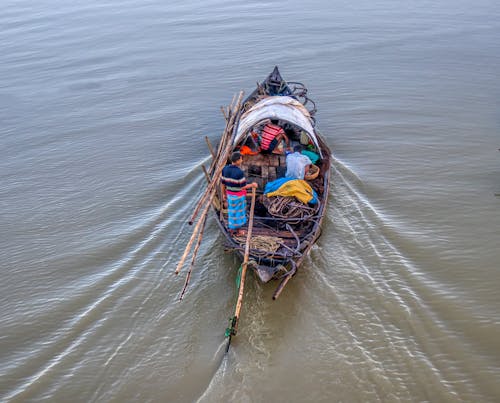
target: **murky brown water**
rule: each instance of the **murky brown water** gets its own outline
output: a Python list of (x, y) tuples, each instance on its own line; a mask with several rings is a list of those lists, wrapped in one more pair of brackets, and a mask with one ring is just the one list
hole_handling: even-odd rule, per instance
[[(158, 1), (88, 1), (83, 4), (47, 0), (38, 2), (6, 1), (0, 19), (0, 189), (1, 223), (0, 401), (311, 402), (423, 401), (444, 402), (492, 402), (500, 400), (500, 275), (500, 201), (499, 105), (500, 85), (500, 6), (494, 1), (428, 1), (406, 4), (384, 1), (242, 2), (183, 2), (179, 7)], [(226, 356), (224, 331), (235, 304), (235, 258), (222, 252), (222, 240), (214, 222), (209, 220), (188, 294), (182, 303), (176, 301), (184, 279), (172, 273), (190, 233), (186, 222), (204, 183), (200, 167), (207, 162), (206, 135), (215, 143), (224, 126), (219, 106), (228, 104), (239, 89), (249, 90), (277, 64), (287, 79), (305, 82), (318, 105), (318, 124), (334, 152), (333, 184), (323, 235), (302, 268), (277, 301), (270, 300), (275, 286), (262, 286), (249, 276), (239, 332)]]

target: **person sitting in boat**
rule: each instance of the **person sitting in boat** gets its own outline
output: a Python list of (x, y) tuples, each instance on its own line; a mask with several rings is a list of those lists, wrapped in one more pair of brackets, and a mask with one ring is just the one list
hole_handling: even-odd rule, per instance
[(281, 141), (285, 141), (287, 149), (290, 147), (290, 142), (282, 127), (278, 126), (278, 120), (273, 120), (268, 123), (264, 127), (261, 134), (261, 142), (260, 147), (262, 153), (267, 154), (274, 152), (277, 148)]
[(222, 171), (221, 180), (222, 194), (228, 209), (228, 227), (232, 235), (241, 236), (245, 235), (245, 231), (241, 228), (247, 223), (246, 212), (246, 189), (258, 187), (257, 183), (247, 183), (244, 173), (240, 167), (243, 160), (241, 153), (235, 151), (231, 156), (231, 164), (225, 166)]
[(286, 165), (287, 169), (286, 172), (285, 177), (289, 178), (300, 179), (304, 179), (305, 174), (309, 169), (312, 164), (311, 159), (305, 155), (302, 154), (303, 148), (304, 147), (300, 144), (294, 146), (294, 152), (287, 155), (286, 160)]

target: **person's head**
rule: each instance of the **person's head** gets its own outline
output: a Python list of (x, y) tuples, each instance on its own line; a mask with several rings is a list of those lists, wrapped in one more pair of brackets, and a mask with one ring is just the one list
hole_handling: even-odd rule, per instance
[(279, 123), (280, 122), (276, 119), (271, 119), (270, 122), (275, 125), (278, 125)]
[(231, 163), (233, 163), (233, 164), (237, 162), (241, 159), (242, 159), (242, 156), (240, 152), (233, 152), (231, 156)]
[(300, 144), (298, 144), (294, 146), (294, 152), (296, 152), (301, 153), (303, 150), (303, 146)]

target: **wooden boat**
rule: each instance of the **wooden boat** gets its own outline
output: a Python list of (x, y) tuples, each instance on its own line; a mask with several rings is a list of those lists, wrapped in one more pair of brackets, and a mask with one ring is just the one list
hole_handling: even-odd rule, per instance
[[(287, 283), (293, 276), (319, 237), (329, 191), (330, 177), (331, 153), (325, 141), (316, 129), (314, 115), (316, 111), (314, 102), (309, 99), (304, 85), (297, 82), (285, 82), (276, 66), (272, 72), (245, 100), (241, 91), (227, 109), (222, 108), (227, 123), (216, 151), (206, 137), (213, 162), (208, 170), (203, 167), (208, 184), (201, 196), (189, 221), (194, 227), (190, 238), (175, 270), (178, 275), (195, 243), (189, 268), (179, 299), (182, 300), (190, 279), (196, 256), (201, 242), (208, 213), (212, 209), (216, 221), (225, 237), (226, 248), (239, 254), (243, 261), (240, 267), (238, 297), (234, 314), (226, 331), (229, 340), (226, 352), (231, 342), (231, 337), (236, 335), (241, 311), (245, 278), (247, 268), (251, 267), (263, 283), (274, 279), (280, 282), (272, 298), (278, 297)], [(229, 158), (234, 151), (239, 151), (243, 154), (242, 169), (248, 182), (258, 184), (258, 191), (252, 190), (246, 235), (239, 236), (228, 228), (228, 212), (225, 205), (221, 177), (224, 168), (229, 162)], [(312, 169), (301, 179), (287, 178), (287, 156), (284, 150), (278, 146), (275, 153), (262, 153), (261, 131), (271, 121), (285, 131), (289, 142), (288, 146), (301, 145), (307, 148), (301, 152), (311, 157)], [(297, 154), (296, 158), (303, 158)]]
[[(218, 185), (222, 166), (228, 163), (227, 158), (234, 151), (242, 151), (244, 161), (240, 167), (245, 173), (247, 182), (256, 182), (258, 186), (253, 217), (252, 234), (248, 252), (248, 266), (254, 270), (260, 280), (265, 283), (273, 279), (280, 281), (272, 299), (277, 298), (286, 284), (295, 273), (320, 235), (322, 222), (328, 197), (330, 178), (331, 152), (324, 139), (316, 129), (314, 116), (316, 109), (314, 102), (308, 98), (306, 86), (297, 82), (286, 82), (282, 77), (276, 66), (272, 73), (244, 100), (228, 111), (224, 111), (228, 125), (216, 153), (212, 150), (214, 160), (207, 174), (207, 180), (217, 188), (212, 205), (215, 218), (226, 239), (226, 248), (239, 254), (243, 260), (246, 247), (246, 237), (236, 237), (228, 228), (227, 211), (221, 202), (221, 191)], [(313, 205), (299, 201), (295, 196), (268, 196), (264, 194), (266, 186), (285, 176), (286, 170), (286, 155), (273, 153), (267, 154), (258, 151), (258, 138), (261, 130), (270, 119), (277, 120), (289, 138), (291, 147), (301, 143), (312, 156), (318, 156), (309, 177), (306, 172), (306, 181), (315, 192), (317, 203)], [(225, 157), (224, 161), (217, 160)]]

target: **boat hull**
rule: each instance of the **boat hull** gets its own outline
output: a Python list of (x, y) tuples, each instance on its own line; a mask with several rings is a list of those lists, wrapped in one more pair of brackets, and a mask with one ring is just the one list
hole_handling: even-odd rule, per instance
[[(258, 188), (253, 225), (252, 238), (250, 243), (248, 264), (263, 283), (273, 279), (282, 280), (275, 294), (276, 298), (288, 281), (295, 273), (319, 237), (328, 199), (331, 172), (331, 152), (325, 140), (315, 128), (314, 114), (316, 110), (315, 104), (307, 97), (307, 91), (301, 83), (287, 83), (276, 68), (243, 102), (237, 116), (233, 117), (234, 123), (230, 134), (229, 145), (232, 151), (244, 151), (242, 167), (248, 182), (257, 182)], [(259, 130), (267, 121), (277, 118), (284, 129), (291, 145), (301, 144), (311, 150), (312, 155), (318, 156), (316, 175), (305, 182), (313, 191), (317, 203), (313, 205), (288, 196), (268, 197), (265, 191), (267, 185), (283, 178), (286, 172), (286, 156), (284, 152), (269, 153), (265, 154), (258, 150), (257, 140)], [(213, 200), (213, 209), (217, 224), (224, 235), (226, 249), (236, 252), (243, 260), (247, 238), (235, 236), (228, 228), (227, 211), (222, 203), (221, 190)], [(216, 171), (212, 169), (208, 175), (210, 181), (219, 181)], [(221, 139), (217, 155), (222, 155), (221, 148), (225, 139)]]

